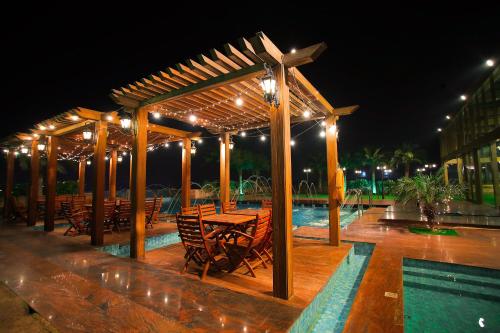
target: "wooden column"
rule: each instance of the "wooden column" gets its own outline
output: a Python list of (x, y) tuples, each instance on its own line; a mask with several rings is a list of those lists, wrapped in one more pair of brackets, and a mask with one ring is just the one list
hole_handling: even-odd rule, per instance
[(329, 196), (329, 243), (333, 246), (340, 246), (340, 204), (338, 200), (338, 192), (336, 175), (338, 166), (337, 135), (335, 115), (326, 119), (326, 137), (327, 159), (328, 192)]
[(86, 160), (85, 158), (81, 158), (79, 162), (78, 183), (78, 191), (79, 195), (84, 195), (85, 193), (85, 178), (86, 164)]
[(221, 135), (220, 146), (220, 201), (221, 203), (230, 201), (230, 145), (230, 137), (229, 133), (224, 133)]
[(144, 258), (145, 254), (145, 209), (146, 187), (146, 171), (147, 149), (147, 138), (148, 112), (144, 109), (139, 108), (134, 110), (133, 115), (133, 149), (131, 157), (131, 162), (132, 168), (131, 173), (131, 198), (132, 208), (130, 252), (131, 258)]
[(15, 152), (13, 150), (9, 150), (7, 154), (6, 182), (4, 196), (4, 207), (3, 214), (5, 218), (11, 217), (12, 212), (12, 198), (14, 179), (15, 156)]
[(444, 182), (447, 186), (449, 183), (448, 166), (449, 166), (448, 163), (445, 162), (443, 165), (444, 170), (443, 171)]
[(118, 155), (116, 149), (111, 150), (111, 155), (109, 167), (109, 192), (108, 199), (111, 200), (115, 200), (116, 198), (116, 177), (117, 159)]
[(273, 253), (274, 257), (273, 272), (273, 296), (288, 300), (293, 294), (292, 248), (293, 246), (292, 223), (292, 189), (291, 166), (290, 133), (290, 119), (289, 88), (286, 81), (286, 68), (281, 64), (276, 67), (277, 86), (279, 93), (279, 98), (280, 106), (270, 108), (270, 127), (272, 168), (271, 172), (272, 176)]
[(39, 186), (40, 155), (38, 148), (38, 140), (33, 140), (31, 146), (31, 153), (30, 176), (30, 184), (28, 198), (28, 215), (27, 226), (33, 226), (36, 224), (37, 216), (37, 205)]
[(473, 156), (474, 172), (475, 181), (475, 185), (476, 203), (481, 204), (483, 203), (482, 191), (481, 170), (479, 154), (479, 149), (474, 148), (472, 151)]
[(131, 196), (132, 182), (132, 153), (129, 153), (129, 184), (128, 199), (131, 200)]
[(94, 172), (93, 173), (92, 219), (91, 232), (91, 244), (95, 246), (103, 245), (104, 241), (104, 211), (105, 189), (105, 160), (107, 136), (107, 122), (102, 120), (95, 122), (94, 138), (95, 142), (94, 150), (93, 163)]
[(56, 196), (57, 174), (57, 161), (58, 149), (57, 149), (59, 140), (58, 137), (52, 136), (48, 137), (47, 154), (47, 164), (46, 195), (45, 210), (44, 231), (53, 231), (54, 229), (55, 211), (56, 207), (55, 202)]
[(463, 183), (463, 161), (462, 157), (458, 157), (457, 160), (457, 169), (458, 181), (461, 186)]
[(191, 139), (187, 138), (183, 138), (182, 157), (182, 172), (181, 195), (181, 205), (183, 208), (190, 207), (191, 199), (190, 201), (191, 181)]
[(500, 177), (498, 169), (497, 150), (497, 148), (496, 141), (493, 141), (490, 146), (491, 154), (491, 162), (492, 178), (495, 200), (495, 206), (500, 209)]

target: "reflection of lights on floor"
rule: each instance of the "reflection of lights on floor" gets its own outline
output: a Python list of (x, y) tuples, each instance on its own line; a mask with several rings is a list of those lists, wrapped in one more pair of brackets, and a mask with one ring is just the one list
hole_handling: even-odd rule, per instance
[(478, 323), (481, 328), (485, 327), (484, 320), (484, 318), (480, 318), (478, 322)]

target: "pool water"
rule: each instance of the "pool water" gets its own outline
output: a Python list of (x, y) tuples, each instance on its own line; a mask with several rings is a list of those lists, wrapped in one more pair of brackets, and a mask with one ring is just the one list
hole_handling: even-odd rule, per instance
[(404, 305), (404, 320), (405, 332), (409, 333), (418, 332), (440, 333), (453, 332), (500, 332), (500, 270), (489, 269), (421, 260), (405, 259), (403, 263)]
[(375, 245), (368, 243), (352, 242), (353, 246), (348, 254), (327, 283), (315, 298), (301, 314), (290, 330), (290, 332), (296, 333), (301, 332), (316, 332), (321, 333), (328, 332), (339, 333), (343, 331), (350, 310), (358, 289), (367, 267)]

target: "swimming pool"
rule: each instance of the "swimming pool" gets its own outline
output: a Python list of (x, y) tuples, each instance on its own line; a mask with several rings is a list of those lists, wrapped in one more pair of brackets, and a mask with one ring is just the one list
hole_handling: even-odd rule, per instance
[(315, 332), (319, 333), (328, 332), (339, 333), (343, 331), (348, 315), (360, 284), (365, 272), (373, 251), (375, 245), (368, 243), (356, 242), (352, 242), (353, 246), (349, 253), (327, 283), (308, 306), (301, 314), (292, 327), (290, 331), (294, 333), (305, 332)]
[(442, 333), (451, 332), (500, 332), (500, 270), (489, 269), (421, 260), (407, 259), (403, 260), (404, 306), (405, 319), (404, 324), (405, 332), (438, 332)]

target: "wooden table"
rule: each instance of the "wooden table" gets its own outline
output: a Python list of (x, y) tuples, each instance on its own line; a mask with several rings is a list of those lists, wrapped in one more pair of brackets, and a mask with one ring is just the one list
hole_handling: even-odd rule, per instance
[(231, 211), (225, 213), (227, 214), (232, 215), (240, 215), (251, 216), (255, 216), (259, 215), (264, 216), (268, 215), (270, 211), (269, 209), (239, 209)]
[(203, 223), (217, 225), (232, 227), (238, 226), (249, 222), (255, 220), (255, 215), (247, 215), (225, 214), (213, 214), (215, 215), (204, 216), (202, 219)]

